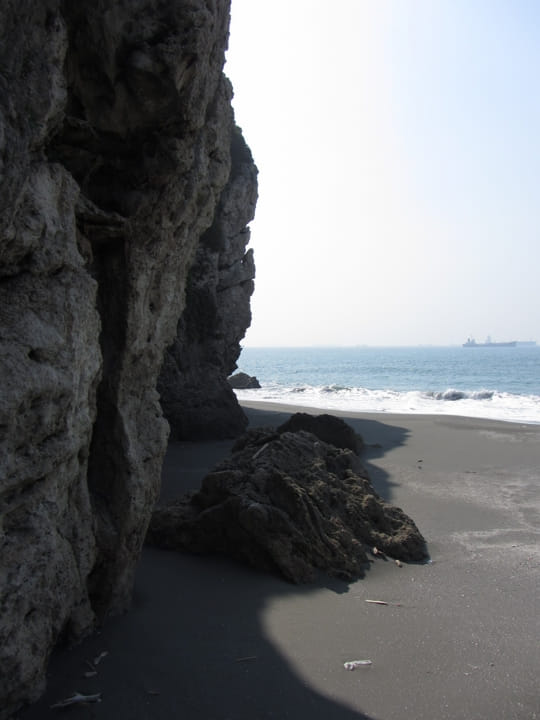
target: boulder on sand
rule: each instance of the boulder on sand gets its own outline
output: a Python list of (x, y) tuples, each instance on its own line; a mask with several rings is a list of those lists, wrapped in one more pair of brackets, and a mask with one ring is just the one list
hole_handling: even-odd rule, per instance
[(250, 376), (243, 372), (238, 372), (228, 378), (228, 382), (233, 389), (259, 389), (261, 388), (260, 384), (258, 380), (255, 376)]
[(259, 568), (278, 572), (291, 582), (309, 582), (315, 578), (318, 570), (345, 580), (353, 580), (362, 576), (369, 561), (366, 551), (374, 548), (390, 557), (406, 561), (425, 561), (428, 557), (425, 541), (414, 523), (402, 510), (387, 503), (376, 494), (357, 455), (350, 450), (336, 447), (305, 431), (279, 433), (272, 429), (249, 430), (240, 440), (230, 456), (204, 478), (201, 489), (155, 510), (146, 541), (158, 546), (196, 553), (221, 553)]
[(347, 448), (356, 453), (360, 452), (363, 446), (363, 441), (360, 435), (357, 434), (350, 425), (340, 418), (329, 414), (313, 415), (305, 413), (295, 413), (284, 423), (277, 428), (278, 433), (289, 432), (296, 432), (303, 430), (312, 433), (325, 442), (340, 448)]

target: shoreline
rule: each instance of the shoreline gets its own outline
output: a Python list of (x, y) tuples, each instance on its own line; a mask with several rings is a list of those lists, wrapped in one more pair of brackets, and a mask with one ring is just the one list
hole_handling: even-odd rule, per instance
[[(297, 586), (218, 557), (194, 557), (145, 547), (138, 570), (132, 609), (72, 650), (57, 652), (50, 668), (47, 694), (19, 717), (35, 720), (59, 717), (49, 706), (74, 691), (103, 693), (101, 704), (77, 707), (77, 718), (168, 720), (173, 716), (193, 720), (247, 720), (285, 717), (315, 720), (471, 720), (531, 720), (539, 716), (537, 624), (537, 590), (540, 579), (540, 426), (456, 416), (373, 413), (366, 414), (322, 410), (345, 418), (366, 441), (362, 459), (378, 494), (408, 512), (424, 535), (433, 561), (423, 565), (373, 562), (365, 578), (348, 584), (323, 577), (307, 586)], [(204, 475), (228, 452), (234, 441), (170, 443), (164, 465), (162, 495), (165, 500), (197, 487)], [(264, 403), (242, 403), (252, 426), (277, 425), (296, 411), (319, 412), (315, 409)], [(86, 660), (108, 651), (95, 678), (83, 679)], [(344, 662), (369, 658), (373, 665), (347, 672)], [(387, 607), (366, 603), (367, 598), (388, 601)]]
[(293, 414), (295, 412), (305, 412), (313, 414), (327, 413), (347, 418), (370, 417), (385, 417), (390, 418), (397, 417), (412, 418), (416, 417), (425, 418), (451, 418), (481, 422), (493, 422), (508, 423), (516, 425), (533, 426), (540, 427), (540, 420), (515, 419), (463, 414), (446, 412), (403, 412), (391, 410), (364, 410), (360, 409), (348, 410), (337, 408), (331, 408), (315, 405), (307, 405), (297, 402), (289, 404), (286, 401), (247, 399), (237, 397), (238, 402), (243, 408), (254, 409)]
[(518, 427), (540, 427), (540, 422), (521, 420), (515, 420), (480, 417), (475, 416), (445, 413), (429, 413), (381, 411), (343, 410), (298, 404), (290, 405), (284, 402), (265, 400), (243, 400), (237, 400), (243, 409), (291, 415), (297, 412), (304, 412), (310, 414), (329, 414), (351, 419), (367, 419), (380, 421), (383, 417), (391, 422), (401, 418), (406, 422), (412, 421), (416, 418), (423, 420), (453, 420), (466, 423), (470, 421), (471, 425), (475, 426), (481, 423), (501, 423)]

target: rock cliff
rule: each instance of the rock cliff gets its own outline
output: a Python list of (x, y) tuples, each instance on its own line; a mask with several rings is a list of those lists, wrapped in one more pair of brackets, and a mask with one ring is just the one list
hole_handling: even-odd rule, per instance
[(237, 128), (232, 134), (231, 151), (232, 164), (229, 180), (221, 196), (213, 224), (201, 238), (194, 263), (189, 273), (186, 294), (186, 308), (180, 319), (174, 343), (167, 351), (158, 386), (164, 411), (171, 427), (171, 434), (178, 439), (197, 439), (238, 436), (246, 429), (247, 421), (226, 378), (235, 370), (240, 350), (240, 343), (251, 320), (249, 299), (252, 293), (255, 270), (252, 250), (245, 251), (250, 237), (246, 226), (254, 216), (257, 193), (257, 175), (251, 154)]
[[(230, 84), (222, 73), (228, 36), (229, 8), (228, 0), (77, 0), (17, 0), (0, 6), (0, 397), (0, 719), (41, 693), (50, 650), (60, 641), (78, 639), (109, 613), (121, 612), (129, 605), (134, 571), (157, 493), (168, 432), (156, 388), (165, 353), (178, 331), (184, 336), (174, 344), (195, 361), (204, 354), (203, 303), (178, 324), (188, 298), (190, 303), (220, 292), (219, 313), (207, 327), (216, 361), (215, 385), (234, 368), (239, 340), (249, 321), (249, 296), (252, 290), (253, 260), (245, 245), (256, 194), (254, 166), (232, 117)], [(199, 378), (188, 364), (182, 367), (183, 388), (197, 384), (197, 403), (204, 392)], [(169, 390), (177, 408), (182, 396)], [(233, 401), (234, 424), (242, 425)], [(168, 385), (162, 381), (166, 407)]]

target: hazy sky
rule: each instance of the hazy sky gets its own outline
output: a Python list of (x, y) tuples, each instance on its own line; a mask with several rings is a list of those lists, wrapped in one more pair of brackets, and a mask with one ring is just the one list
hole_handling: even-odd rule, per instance
[(355, 345), (458, 344), (471, 335), (482, 342), (489, 333), (494, 340), (540, 339), (540, 3), (536, 0), (333, 0), (232, 0), (231, 36), (225, 71), (234, 83), (234, 111), (259, 168), (259, 198), (255, 220), (251, 225), (257, 272), (252, 308), (253, 320), (244, 345)]

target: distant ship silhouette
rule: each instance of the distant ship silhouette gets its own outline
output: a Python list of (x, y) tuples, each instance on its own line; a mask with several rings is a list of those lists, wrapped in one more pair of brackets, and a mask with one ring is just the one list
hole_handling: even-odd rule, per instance
[(474, 338), (468, 338), (466, 342), (461, 346), (466, 348), (475, 347), (516, 347), (518, 341), (500, 342), (492, 342), (489, 335), (484, 343), (477, 343)]

